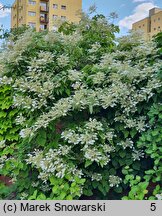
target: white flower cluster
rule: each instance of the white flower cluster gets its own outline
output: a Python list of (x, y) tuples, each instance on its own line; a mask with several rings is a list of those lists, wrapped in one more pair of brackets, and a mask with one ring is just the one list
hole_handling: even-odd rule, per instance
[(112, 175), (109, 176), (109, 181), (110, 187), (115, 187), (116, 186), (117, 188), (122, 181), (122, 179), (120, 177)]
[(22, 125), (26, 122), (26, 118), (21, 114), (20, 114), (16, 117), (15, 121), (17, 125)]
[(132, 149), (134, 144), (132, 140), (129, 138), (124, 141), (120, 141), (122, 142), (118, 143), (118, 145), (122, 146), (123, 149), (130, 148)]
[(38, 187), (39, 183), (39, 181), (35, 182), (32, 182), (31, 185), (33, 187)]
[(29, 137), (33, 135), (32, 129), (30, 128), (24, 128), (26, 129), (22, 129), (19, 134), (21, 138), (24, 138)]
[(135, 118), (131, 118), (118, 113), (116, 113), (116, 116), (114, 120), (117, 122), (121, 122), (125, 123), (125, 128), (135, 128), (137, 131), (142, 132), (140, 131), (145, 131), (148, 126), (146, 123), (146, 117), (144, 116), (137, 117)]
[(106, 165), (110, 162), (110, 155), (106, 155), (104, 152), (104, 154), (98, 150), (98, 149), (94, 147), (95, 148), (84, 148), (83, 150), (85, 151), (84, 156), (85, 158), (93, 162), (95, 162), (100, 165), (101, 165), (101, 167), (105, 166)]
[(93, 75), (89, 76), (89, 78), (91, 78), (93, 82), (93, 84), (102, 84), (106, 77), (104, 73), (103, 72), (99, 72)]
[(6, 76), (2, 76), (4, 77), (0, 77), (0, 86), (3, 85), (11, 85), (13, 81), (13, 80), (10, 76), (10, 78)]
[(160, 194), (156, 194), (156, 198), (159, 200), (162, 200), (162, 193)]
[(63, 67), (63, 68), (68, 65), (70, 60), (69, 59), (68, 55), (65, 55), (64, 54), (60, 55), (57, 59), (57, 62), (59, 66), (59, 67)]
[(19, 37), (19, 38), (14, 44), (11, 49), (7, 50), (3, 52), (4, 60), (5, 62), (10, 63), (19, 64), (20, 60), (24, 59), (23, 58), (22, 55), (23, 53), (32, 42), (31, 38), (33, 37), (34, 33), (32, 30), (29, 30), (27, 31)]
[(144, 154), (143, 150), (139, 150), (133, 149), (132, 156), (134, 161), (137, 160), (141, 160), (139, 159), (144, 158), (145, 154)]
[[(28, 72), (26, 76), (19, 78), (16, 79), (13, 86), (14, 88), (17, 92), (21, 92), (24, 94), (23, 96), (20, 94), (19, 93), (14, 95), (14, 105), (18, 107), (22, 107), (26, 109), (30, 109), (32, 111), (36, 110), (34, 109), (39, 109), (43, 106), (47, 106), (47, 100), (49, 99), (53, 100), (52, 91), (53, 93), (54, 86), (53, 82), (51, 80), (51, 75), (50, 77), (47, 73), (43, 73), (36, 71), (30, 71), (32, 72)], [(33, 97), (34, 95), (34, 99)]]
[(76, 131), (71, 129), (63, 131), (61, 135), (62, 138), (69, 143), (74, 145), (78, 144), (82, 145), (81, 150), (81, 152), (82, 150), (84, 155), (84, 159), (87, 159), (93, 162), (97, 162), (99, 165), (103, 166), (109, 163), (110, 159), (110, 153), (115, 151), (115, 147), (111, 145), (106, 144), (100, 144), (100, 141), (103, 140), (103, 142), (106, 142), (107, 136), (111, 136), (111, 140), (113, 137), (113, 133), (109, 131), (106, 135), (103, 126), (103, 124), (95, 119), (90, 119), (84, 125), (84, 126), (76, 128)]
[(1, 149), (5, 147), (5, 142), (7, 141), (3, 140), (1, 141), (0, 142), (0, 149)]
[[(61, 146), (61, 144), (58, 149), (50, 149), (48, 152), (44, 154), (43, 151), (35, 150), (36, 151), (31, 154), (28, 154), (28, 159), (26, 159), (27, 163), (30, 164), (34, 165), (36, 168), (41, 170), (38, 177), (44, 181), (45, 183), (49, 178), (50, 176), (54, 175), (59, 178), (63, 178), (66, 174), (71, 174), (71, 176), (77, 175), (80, 178), (82, 175), (82, 171), (78, 169), (77, 168), (77, 167), (70, 162), (68, 164), (68, 157), (66, 157), (69, 153), (71, 151), (71, 147), (66, 145)], [(73, 178), (70, 180), (73, 181)], [(65, 155), (65, 159), (64, 157)]]
[(91, 176), (91, 180), (94, 181), (101, 181), (102, 179), (102, 175), (99, 173), (92, 173)]
[(20, 200), (27, 200), (27, 197), (30, 195), (24, 192), (22, 194), (21, 192)]
[(75, 70), (68, 70), (68, 79), (72, 81), (81, 81), (81, 80), (83, 77), (83, 73), (79, 71)]
[(28, 66), (28, 71), (30, 72), (34, 71), (34, 72), (38, 71), (40, 72), (44, 70), (48, 65), (49, 64), (53, 62), (54, 61), (54, 57), (55, 55), (53, 53), (45, 51), (40, 51), (37, 55), (39, 56), (35, 57), (29, 62), (30, 66)]
[(102, 46), (98, 43), (94, 43), (96, 44), (92, 44), (91, 49), (88, 50), (89, 53), (92, 54), (97, 52), (101, 47)]
[(5, 164), (6, 160), (7, 160), (7, 156), (5, 155), (4, 155), (0, 157), (0, 169), (2, 169)]
[(103, 131), (104, 129), (103, 128), (103, 124), (99, 121), (98, 121), (95, 119), (90, 118), (88, 122), (85, 123), (85, 129), (87, 129), (87, 130), (92, 132), (97, 131)]

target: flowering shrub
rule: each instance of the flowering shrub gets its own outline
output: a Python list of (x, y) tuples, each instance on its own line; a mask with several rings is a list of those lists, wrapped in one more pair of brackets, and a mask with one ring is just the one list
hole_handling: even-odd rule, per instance
[[(1, 54), (1, 86), (6, 85), (9, 80), (13, 99), (12, 109), (18, 110), (14, 119), (16, 125), (20, 128), (19, 139), (16, 143), (20, 151), (6, 156), (10, 163), (16, 158), (17, 163), (13, 164), (12, 178), (13, 178), (17, 199), (75, 199), (96, 194), (97, 198), (121, 198), (125, 189), (129, 190), (128, 181), (124, 181), (126, 173), (124, 171), (126, 166), (130, 166), (134, 176), (138, 175), (143, 179), (147, 170), (151, 169), (153, 165), (143, 147), (139, 148), (137, 142), (142, 133), (148, 130), (150, 126), (147, 114), (161, 86), (161, 81), (157, 75), (162, 61), (158, 58), (156, 44), (152, 42), (144, 42), (139, 34), (133, 33), (126, 37), (121, 38), (116, 45), (114, 34), (118, 28), (111, 24), (102, 16), (97, 16), (91, 19), (85, 16), (78, 27), (74, 25), (69, 30), (66, 24), (61, 32), (47, 32), (37, 33), (30, 29), (23, 34)], [(2, 140), (2, 151), (6, 141)], [(6, 171), (4, 163), (2, 169)], [(5, 173), (10, 176), (10, 171)], [(23, 184), (21, 179), (25, 179)]]

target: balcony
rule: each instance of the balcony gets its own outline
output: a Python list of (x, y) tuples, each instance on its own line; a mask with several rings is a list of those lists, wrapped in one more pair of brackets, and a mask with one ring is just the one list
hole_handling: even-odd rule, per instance
[(46, 30), (47, 30), (48, 26), (43, 24), (41, 24), (39, 30), (40, 32)]
[(40, 6), (40, 10), (41, 12), (45, 12), (48, 13), (48, 11), (49, 11), (47, 7), (43, 6)]
[(44, 23), (47, 24), (48, 22), (48, 18), (44, 17), (40, 17), (40, 23)]

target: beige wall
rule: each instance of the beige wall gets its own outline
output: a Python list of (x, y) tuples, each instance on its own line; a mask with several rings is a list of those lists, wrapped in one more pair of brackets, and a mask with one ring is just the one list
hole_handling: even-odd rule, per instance
[(26, 8), (26, 0), (15, 0), (14, 4), (12, 5), (11, 14), (11, 28), (13, 28), (21, 26), (24, 24), (26, 24), (26, 18), (25, 14)]
[(161, 31), (162, 31), (162, 11), (161, 11), (157, 13), (152, 16), (151, 17), (151, 38), (154, 34), (155, 35)]
[[(57, 15), (59, 19), (60, 18), (66, 17), (66, 21), (67, 20), (71, 22), (76, 22), (78, 23), (80, 19), (78, 15), (77, 14), (78, 11), (82, 9), (82, 0), (52, 0), (48, 1), (42, 0), (32, 0), (36, 2), (35, 6), (28, 3), (28, 0), (15, 0), (15, 2), (12, 7), (11, 14), (11, 28), (19, 27), (20, 26), (24, 24), (28, 25), (31, 24), (35, 24), (36, 30), (39, 31), (40, 29), (40, 25), (46, 25), (49, 30), (52, 30), (54, 25), (55, 25), (55, 21), (53, 17), (53, 15)], [(48, 12), (41, 12), (40, 9), (40, 2), (47, 3), (49, 9)], [(45, 16), (47, 17), (48, 23), (44, 23), (40, 22), (40, 15), (42, 14), (46, 14)], [(36, 12), (35, 16), (29, 16), (29, 12)], [(53, 4), (57, 4), (58, 8), (57, 9), (53, 8)], [(66, 10), (62, 9), (61, 10), (61, 5), (66, 6)]]
[(150, 18), (146, 18), (144, 19), (139, 21), (133, 24), (132, 29), (136, 31), (138, 31), (138, 30), (143, 32), (145, 40), (146, 39), (148, 39), (148, 34), (150, 31), (150, 20), (151, 22)]
[[(65, 16), (67, 21), (74, 22), (78, 23), (80, 19), (77, 13), (78, 11), (82, 9), (82, 0), (51, 0), (49, 6), (50, 10), (49, 11), (49, 28), (51, 31), (53, 27), (55, 24), (55, 20), (53, 19), (53, 15), (57, 15), (59, 19), (61, 16)], [(58, 8), (56, 9), (53, 8), (53, 4), (57, 4), (58, 6)], [(61, 5), (62, 5), (66, 6), (66, 10), (61, 9)]]

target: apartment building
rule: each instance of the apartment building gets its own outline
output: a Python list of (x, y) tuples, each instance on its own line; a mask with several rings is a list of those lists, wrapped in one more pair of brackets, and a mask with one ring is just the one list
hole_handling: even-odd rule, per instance
[(57, 19), (66, 20), (70, 22), (78, 23), (80, 20), (78, 13), (82, 8), (82, 0), (15, 0), (15, 1), (12, 6), (11, 13), (11, 28), (15, 28), (19, 27), (23, 25), (27, 25), (36, 28), (36, 31), (39, 31), (47, 29), (50, 30), (54, 30), (56, 29), (56, 25)]
[(158, 8), (151, 8), (153, 9), (149, 10), (149, 16), (135, 23), (133, 23), (132, 28), (134, 30), (139, 30), (143, 31), (144, 37), (146, 40), (150, 40), (153, 36), (162, 31), (162, 9)]

